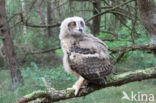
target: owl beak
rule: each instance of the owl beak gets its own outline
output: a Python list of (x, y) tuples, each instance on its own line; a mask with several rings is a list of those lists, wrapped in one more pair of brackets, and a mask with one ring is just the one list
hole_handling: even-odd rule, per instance
[(83, 31), (80, 27), (79, 30), (81, 33)]

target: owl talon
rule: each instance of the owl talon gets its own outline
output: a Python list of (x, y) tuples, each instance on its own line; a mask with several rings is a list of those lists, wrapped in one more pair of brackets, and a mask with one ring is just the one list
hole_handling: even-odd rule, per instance
[(71, 88), (67, 88), (67, 90), (72, 90), (70, 91), (74, 90), (75, 91), (74, 94), (76, 97), (79, 91), (79, 88), (75, 88), (73, 87)]
[(67, 90), (76, 90), (73, 88), (67, 88)]
[(79, 89), (76, 89), (74, 93), (74, 94), (76, 97), (79, 91)]

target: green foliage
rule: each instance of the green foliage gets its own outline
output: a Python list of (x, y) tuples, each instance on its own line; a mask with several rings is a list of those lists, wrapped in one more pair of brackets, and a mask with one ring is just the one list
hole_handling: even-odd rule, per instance
[[(52, 53), (31, 55), (25, 55), (35, 51), (42, 51), (47, 50), (51, 48), (60, 47), (60, 42), (58, 36), (59, 32), (59, 28), (55, 29), (55, 36), (47, 39), (43, 34), (43, 29), (39, 28), (35, 28), (27, 27), (27, 33), (24, 37), (23, 30), (23, 26), (21, 22), (17, 25), (15, 24), (19, 22), (19, 16), (11, 17), (15, 14), (21, 12), (21, 2), (18, 0), (6, 0), (6, 6), (8, 19), (10, 20), (9, 22), (11, 29), (10, 29), (14, 44), (17, 58), (23, 69), (21, 71), (24, 79), (25, 85), (19, 88), (14, 92), (11, 88), (11, 83), (9, 74), (9, 70), (0, 70), (0, 103), (13, 103), (16, 99), (21, 97), (35, 90), (46, 90), (46, 89), (41, 78), (44, 77), (50, 86), (57, 89), (64, 89), (72, 86), (76, 79), (70, 75), (64, 72), (63, 66), (58, 64), (63, 63), (58, 60), (57, 56), (60, 56), (62, 60), (63, 53), (61, 49), (56, 50), (52, 55)], [(128, 101), (121, 101), (122, 91), (131, 92), (131, 91), (147, 93), (153, 93), (156, 95), (154, 91), (156, 91), (155, 84), (155, 80), (148, 80), (150, 81), (137, 82), (121, 86), (117, 88), (115, 87), (104, 89), (96, 92), (89, 95), (84, 98), (76, 98), (69, 100), (57, 102), (60, 103), (118, 103), (132, 103)], [(153, 55), (145, 52), (139, 51), (132, 51), (125, 54), (122, 58), (119, 63), (117, 63), (114, 67), (116, 73), (126, 72), (127, 71), (131, 71), (140, 68), (145, 68), (149, 67), (154, 66), (154, 60)], [(115, 49), (119, 47), (124, 46), (132, 45), (131, 38), (131, 30), (123, 25), (120, 24), (112, 27), (112, 19), (116, 18), (111, 14), (109, 13), (101, 16), (101, 26), (100, 31), (109, 31), (113, 32), (118, 35), (120, 40), (114, 41), (112, 42), (108, 41), (104, 41), (110, 49)], [(59, 12), (54, 10), (56, 14), (57, 19), (53, 21), (54, 24), (59, 22), (68, 16), (75, 16), (73, 15), (83, 16), (86, 20), (92, 16), (92, 12), (85, 11), (85, 13), (79, 12), (81, 6), (81, 9), (87, 8), (87, 10), (92, 10), (92, 2), (84, 3), (86, 2), (71, 2), (73, 3), (63, 6), (62, 6), (63, 10), (63, 14), (61, 8)], [(27, 13), (27, 22), (37, 25), (40, 25), (40, 18), (37, 12), (35, 7), (31, 8), (33, 2), (25, 0), (25, 4)], [(149, 44), (149, 39), (146, 35), (146, 31), (139, 20), (137, 20), (136, 27), (136, 34), (134, 34), (135, 38), (135, 44)], [(105, 38), (111, 39), (115, 37), (108, 33), (103, 33), (101, 32), (96, 36), (102, 40), (107, 39)], [(47, 15), (46, 11), (45, 0), (41, 5), (43, 11), (43, 15)], [(129, 20), (123, 20), (124, 23), (132, 29), (132, 22)], [(118, 54), (111, 55), (111, 59), (114, 59)], [(87, 26), (87, 32), (91, 33), (91, 29)], [(57, 3), (62, 5), (64, 2), (64, 0), (60, 1), (62, 1)], [(24, 63), (21, 62), (25, 56)], [(0, 41), (0, 44), (2, 44), (2, 41)], [(103, 6), (105, 4), (102, 2)], [(59, 7), (56, 2), (57, 7)], [(55, 64), (57, 65), (55, 69)]]
[(0, 103), (11, 103), (15, 101), (18, 98), (29, 93), (33, 92), (35, 90), (46, 90), (46, 88), (41, 78), (43, 77), (48, 83), (51, 87), (58, 89), (64, 89), (68, 87), (71, 87), (74, 82), (77, 79), (75, 78), (74, 78), (70, 75), (64, 72), (62, 65), (59, 66), (55, 68), (43, 67), (45, 68), (41, 68), (35, 63), (33, 62), (29, 65), (31, 66), (23, 67), (23, 68), (21, 72), (24, 79), (24, 86), (19, 88), (14, 92), (13, 90), (10, 90), (11, 84), (9, 73), (9, 71), (8, 70), (0, 71)]
[(42, 78), (42, 77), (46, 79), (46, 80), (49, 84), (50, 85), (53, 87), (58, 88), (59, 82), (60, 81), (62, 81), (60, 85), (65, 81), (72, 81), (74, 80), (71, 75), (66, 74), (64, 71), (64, 70), (62, 66), (56, 67), (58, 68), (54, 68), (44, 67), (43, 69), (38, 67), (39, 66), (35, 63), (33, 61), (30, 65), (30, 67), (26, 67), (26, 69), (22, 70), (22, 74), (24, 78), (28, 78), (31, 77), (31, 79), (38, 82), (38, 83), (37, 87), (42, 89), (45, 88), (45, 87), (41, 78)]
[[(111, 49), (115, 49), (119, 47), (125, 46), (132, 45), (131, 38), (131, 30), (124, 26), (122, 26), (120, 30), (116, 29), (114, 33), (118, 34), (118, 35), (120, 39), (121, 40), (112, 41), (114, 42), (106, 41), (105, 42), (108, 46)], [(146, 59), (149, 55), (145, 54), (145, 52), (141, 52), (137, 51), (136, 52), (132, 51), (133, 52), (129, 52), (124, 55), (121, 60), (120, 63), (125, 63), (128, 59), (132, 57), (139, 60), (140, 59), (145, 59), (146, 62), (143, 62), (141, 63), (145, 65), (140, 66), (140, 69), (142, 67), (147, 67), (152, 65), (153, 64), (152, 60), (151, 60), (147, 62), (147, 60), (149, 60), (148, 58), (146, 61)], [(136, 32), (139, 34), (135, 34), (135, 44), (141, 45), (143, 44), (147, 44), (149, 43), (149, 39), (146, 35), (146, 31), (145, 30), (139, 21), (138, 20), (138, 25), (136, 27)], [(102, 40), (104, 40), (106, 38), (114, 38), (111, 34), (107, 33), (100, 33), (97, 37), (101, 39)], [(132, 26), (132, 23), (129, 19), (126, 24), (126, 25), (130, 27)], [(111, 57), (113, 59), (119, 54), (112, 54)], [(135, 68), (134, 65), (130, 65), (133, 67), (131, 68)], [(139, 66), (137, 65), (135, 65), (138, 69)], [(150, 55), (150, 59), (151, 57), (152, 59), (152, 55)], [(138, 64), (139, 61), (138, 60), (136, 64)], [(100, 30), (104, 30), (104, 28), (103, 28)]]
[[(56, 68), (39, 68), (36, 63), (31, 63), (30, 66), (29, 66), (22, 70), (22, 76), (23, 76), (25, 81), (25, 85), (24, 86), (17, 89), (16, 91), (10, 90), (11, 83), (10, 82), (9, 71), (7, 70), (0, 71), (0, 103), (12, 103), (16, 100), (24, 95), (28, 94), (36, 90), (46, 90), (46, 88), (43, 83), (41, 79), (41, 77), (44, 77), (50, 86), (57, 89), (64, 89), (72, 86), (76, 80), (76, 79), (72, 77), (72, 76), (65, 73), (62, 67), (63, 66), (60, 66)], [(124, 91), (129, 94), (131, 93), (131, 91), (135, 92), (135, 93), (139, 92), (144, 93), (148, 93), (156, 95), (156, 94), (154, 91), (156, 90), (154, 82), (155, 83), (156, 83), (155, 80), (147, 80), (145, 81), (132, 83), (124, 85), (120, 87), (112, 87), (100, 90), (93, 93), (89, 95), (84, 98), (83, 97), (79, 98), (74, 98), (69, 100), (61, 101), (57, 102), (60, 103), (104, 103), (102, 102), (111, 103), (116, 103), (114, 102), (123, 103), (131, 103), (130, 101), (125, 100), (121, 100), (122, 96), (122, 91)], [(137, 103), (138, 102), (134, 102), (132, 103)]]
[(62, 49), (58, 49), (54, 52), (60, 56), (63, 56), (63, 52)]

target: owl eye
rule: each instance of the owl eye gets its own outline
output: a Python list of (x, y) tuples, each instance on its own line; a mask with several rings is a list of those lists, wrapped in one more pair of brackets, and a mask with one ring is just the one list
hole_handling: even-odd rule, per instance
[(71, 24), (72, 28), (75, 28), (76, 26), (76, 22), (74, 22)]
[(81, 21), (80, 23), (82, 27), (84, 27), (84, 23)]

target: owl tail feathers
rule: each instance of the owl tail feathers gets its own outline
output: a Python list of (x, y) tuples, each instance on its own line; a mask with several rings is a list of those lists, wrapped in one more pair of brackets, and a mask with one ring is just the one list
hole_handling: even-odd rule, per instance
[(94, 85), (93, 86), (95, 85), (96, 86), (106, 85), (107, 84), (107, 80), (106, 77), (100, 77), (102, 78), (93, 79), (95, 80), (88, 81), (88, 85), (90, 86)]

